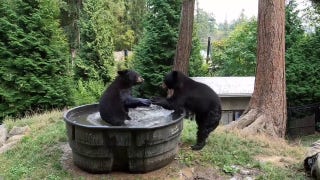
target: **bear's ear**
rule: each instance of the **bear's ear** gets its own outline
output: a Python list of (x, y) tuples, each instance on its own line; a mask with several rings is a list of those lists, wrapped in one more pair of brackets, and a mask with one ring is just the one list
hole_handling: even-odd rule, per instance
[(178, 76), (178, 71), (172, 71), (172, 76), (175, 80)]
[(118, 75), (121, 75), (119, 76), (124, 75), (129, 71), (127, 70), (120, 70), (119, 72), (118, 70)]

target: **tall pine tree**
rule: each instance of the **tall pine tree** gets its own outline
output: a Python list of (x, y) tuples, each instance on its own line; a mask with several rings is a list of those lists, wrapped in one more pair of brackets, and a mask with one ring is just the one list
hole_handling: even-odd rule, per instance
[(208, 70), (208, 66), (205, 62), (201, 54), (201, 44), (200, 39), (198, 35), (198, 30), (199, 28), (196, 23), (194, 27), (193, 27), (192, 46), (191, 53), (189, 61), (189, 75), (190, 77), (201, 76), (207, 76), (209, 75)]
[(83, 8), (81, 12), (80, 19), (80, 47), (78, 57), (75, 61), (75, 77), (81, 79), (86, 80), (90, 79), (99, 80), (103, 80), (105, 83), (110, 81), (115, 74), (114, 61), (113, 53), (114, 47), (113, 40), (116, 20), (113, 11), (117, 7), (117, 3), (103, 0), (87, 0), (83, 2)]
[(140, 96), (153, 96), (159, 94), (163, 92), (160, 87), (163, 80), (164, 75), (169, 72), (172, 68), (177, 40), (179, 27), (181, 7), (181, 0), (149, 0), (147, 4), (148, 9), (145, 21), (145, 30), (142, 38), (138, 45), (135, 49), (134, 64), (134, 69), (138, 71), (144, 77), (145, 81), (140, 87)]
[(67, 43), (59, 24), (59, 1), (53, 0), (44, 0), (40, 1), (34, 0), (14, 0), (8, 1), (2, 0), (0, 4), (0, 73), (0, 121), (6, 116), (12, 116), (23, 115), (27, 112), (48, 109), (54, 107), (62, 107), (71, 103), (69, 81), (69, 60)]

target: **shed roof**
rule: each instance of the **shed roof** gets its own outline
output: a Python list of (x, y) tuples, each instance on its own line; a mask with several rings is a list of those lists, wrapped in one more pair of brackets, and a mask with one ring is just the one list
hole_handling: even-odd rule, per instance
[(251, 76), (249, 77), (190, 77), (194, 80), (205, 84), (212, 88), (220, 97), (251, 97), (253, 92), (254, 88), (255, 77)]

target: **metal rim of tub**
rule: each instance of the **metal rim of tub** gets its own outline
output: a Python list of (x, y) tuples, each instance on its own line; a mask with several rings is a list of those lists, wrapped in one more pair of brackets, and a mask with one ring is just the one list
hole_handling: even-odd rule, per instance
[(174, 117), (173, 116), (172, 121), (167, 122), (158, 126), (144, 127), (137, 127), (119, 126), (111, 126), (113, 125), (107, 126), (102, 126), (90, 125), (86, 125), (79, 123), (71, 121), (69, 117), (71, 114), (70, 113), (76, 110), (78, 110), (78, 112), (81, 112), (80, 109), (86, 109), (86, 111), (88, 111), (87, 108), (93, 108), (98, 106), (98, 103), (94, 103), (96, 104), (87, 104), (71, 108), (72, 109), (69, 109), (63, 113), (63, 120), (74, 125), (86, 128), (106, 129), (121, 129), (140, 130), (147, 129), (151, 130), (154, 129), (163, 128), (171, 125), (181, 120), (185, 117), (185, 112), (184, 112), (181, 114), (180, 114), (173, 112), (172, 114)]

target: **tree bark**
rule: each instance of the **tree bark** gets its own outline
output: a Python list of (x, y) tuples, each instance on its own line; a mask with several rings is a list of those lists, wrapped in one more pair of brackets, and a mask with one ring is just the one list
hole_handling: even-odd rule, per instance
[(240, 118), (240, 119), (226, 126), (230, 129), (235, 128), (243, 129), (244, 131), (252, 134), (257, 133), (264, 133), (268, 135), (279, 137), (284, 137), (286, 130), (286, 120), (287, 116), (286, 105), (286, 95), (285, 72), (285, 0), (259, 0), (258, 17), (258, 40), (257, 67), (254, 91), (246, 111)]
[(186, 75), (188, 75), (189, 64), (189, 60), (192, 46), (192, 33), (193, 29), (194, 13), (194, 8), (195, 0), (183, 0), (181, 17), (180, 24), (180, 28), (178, 41), (174, 60), (174, 65), (173, 69), (176, 70), (180, 71)]

